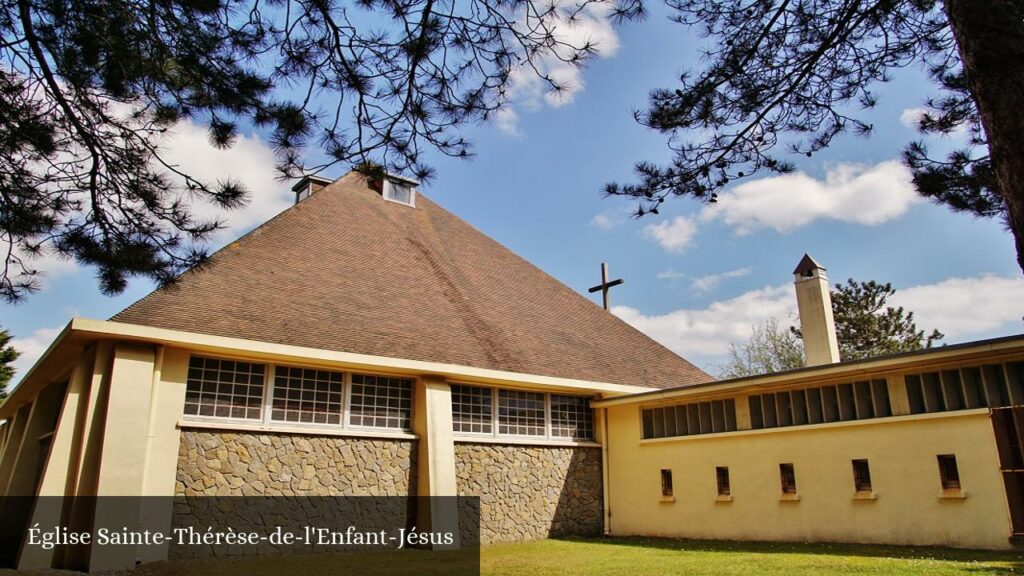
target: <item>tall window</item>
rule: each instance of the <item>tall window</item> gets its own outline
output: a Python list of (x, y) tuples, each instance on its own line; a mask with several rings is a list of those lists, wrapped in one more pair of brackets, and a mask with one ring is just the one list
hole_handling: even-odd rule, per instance
[(672, 471), (669, 469), (661, 469), (661, 488), (663, 497), (669, 497), (673, 496), (673, 486)]
[(731, 495), (731, 490), (729, 472), (729, 467), (716, 467), (716, 472), (717, 490), (719, 496), (727, 496)]
[(796, 494), (797, 491), (794, 467), (792, 463), (779, 463), (781, 488), (783, 494)]
[(959, 490), (961, 487), (956, 456), (951, 454), (937, 456), (939, 468), (941, 485), (943, 490)]
[(349, 423), (354, 426), (361, 426), (396, 429), (408, 429), (411, 415), (412, 393), (413, 381), (409, 379), (352, 374)]
[(184, 410), (184, 414), (188, 415), (255, 420), (261, 419), (265, 371), (265, 365), (238, 361), (192, 356), (189, 363)]
[(339, 372), (292, 367), (278, 366), (275, 370), (271, 411), (271, 419), (275, 421), (326, 424), (340, 424), (342, 416), (342, 403), (343, 373)]
[(452, 398), (453, 430), (457, 432), (490, 434), (493, 430), (493, 394), (490, 388), (463, 385), (451, 385)]
[(872, 485), (868, 460), (864, 459), (856, 459), (852, 461), (852, 465), (855, 489), (856, 492), (872, 492)]
[(528, 436), (545, 436), (545, 401), (544, 394), (540, 393), (502, 389), (498, 390), (498, 425), (500, 434)]

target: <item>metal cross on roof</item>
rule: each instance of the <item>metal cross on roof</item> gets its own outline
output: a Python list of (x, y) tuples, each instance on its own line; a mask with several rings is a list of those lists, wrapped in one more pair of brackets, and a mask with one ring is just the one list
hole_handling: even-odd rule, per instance
[(625, 283), (622, 279), (618, 279), (610, 281), (608, 279), (608, 267), (606, 263), (601, 263), (601, 284), (590, 288), (588, 292), (593, 293), (600, 291), (603, 293), (603, 306), (605, 310), (610, 310), (610, 303), (609, 292), (611, 288)]

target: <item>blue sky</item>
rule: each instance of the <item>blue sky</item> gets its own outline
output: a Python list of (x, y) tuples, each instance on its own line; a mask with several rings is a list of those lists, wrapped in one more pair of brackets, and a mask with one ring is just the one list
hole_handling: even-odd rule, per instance
[[(630, 110), (643, 107), (650, 88), (671, 86), (683, 69), (694, 66), (700, 39), (657, 12), (646, 21), (612, 30), (599, 21), (589, 23), (607, 52), (583, 71), (571, 100), (556, 106), (525, 82), (501, 122), (467, 129), (478, 156), (470, 162), (435, 158), (438, 176), (422, 192), (580, 293), (597, 282), (602, 260), (626, 283), (613, 291), (614, 313), (712, 373), (725, 358), (729, 343), (744, 341), (753, 326), (774, 315), (784, 322), (795, 322), (791, 270), (806, 251), (825, 265), (833, 282), (851, 278), (890, 282), (898, 289), (897, 302), (916, 312), (920, 329), (940, 328), (950, 343), (1024, 332), (1024, 281), (1015, 263), (1011, 238), (999, 222), (955, 214), (914, 197), (898, 160), (901, 148), (917, 135), (908, 122), (931, 89), (920, 70), (906, 70), (878, 91), (880, 103), (868, 116), (876, 128), (871, 138), (841, 137), (830, 149), (812, 158), (795, 158), (800, 174), (781, 180), (766, 174), (724, 192), (720, 204), (710, 208), (684, 197), (667, 202), (660, 215), (636, 220), (627, 216), (633, 204), (621, 198), (601, 198), (601, 186), (608, 181), (629, 181), (636, 160), (664, 161), (670, 158), (663, 138), (634, 123)], [(1, 325), (12, 332), (25, 355), (17, 367), (26, 370), (71, 316), (105, 319), (153, 289), (148, 282), (135, 280), (123, 295), (112, 298), (99, 295), (91, 271), (48, 259), (40, 266), (50, 271), (43, 290), (19, 305), (3, 304)], [(245, 180), (254, 191), (253, 205), (242, 213), (227, 215), (233, 226), (222, 242), (247, 230), (289, 205), (288, 184), (274, 180), (271, 155), (256, 133), (246, 136), (228, 153), (204, 150), (204, 133), (196, 126), (182, 126), (170, 152), (185, 166), (209, 178), (230, 174)], [(937, 149), (955, 144), (955, 138), (929, 141)]]

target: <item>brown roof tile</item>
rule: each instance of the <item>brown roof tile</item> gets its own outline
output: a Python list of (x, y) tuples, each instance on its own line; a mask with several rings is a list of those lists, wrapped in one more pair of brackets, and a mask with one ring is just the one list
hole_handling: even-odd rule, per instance
[(352, 172), (214, 254), (206, 265), (183, 275), (175, 285), (155, 291), (113, 317), (114, 321), (314, 348), (461, 365), (540, 375), (661, 388), (710, 381), (711, 377), (419, 194), (416, 209), (383, 200), (361, 176)]

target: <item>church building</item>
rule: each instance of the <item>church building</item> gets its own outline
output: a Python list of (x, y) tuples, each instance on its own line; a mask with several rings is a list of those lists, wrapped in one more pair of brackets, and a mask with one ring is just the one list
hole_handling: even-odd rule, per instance
[[(0, 496), (479, 496), (483, 544), (572, 535), (631, 535), (748, 540), (832, 541), (1006, 549), (1024, 529), (1024, 370), (1024, 337), (1011, 337), (853, 362), (839, 362), (825, 268), (806, 256), (794, 273), (809, 368), (719, 382), (419, 194), (414, 181), (392, 176), (377, 180), (352, 172), (334, 182), (312, 176), (295, 185), (296, 204), (217, 253), (205, 264), (104, 321), (73, 318), (0, 408)], [(20, 568), (113, 569), (163, 559), (159, 551), (81, 557), (22, 544), (12, 560)], [(0, 511), (16, 537), (26, 526), (89, 522), (98, 511), (36, 505)], [(444, 510), (419, 510), (421, 524), (445, 524)], [(140, 516), (167, 515), (169, 510), (140, 510)]]

